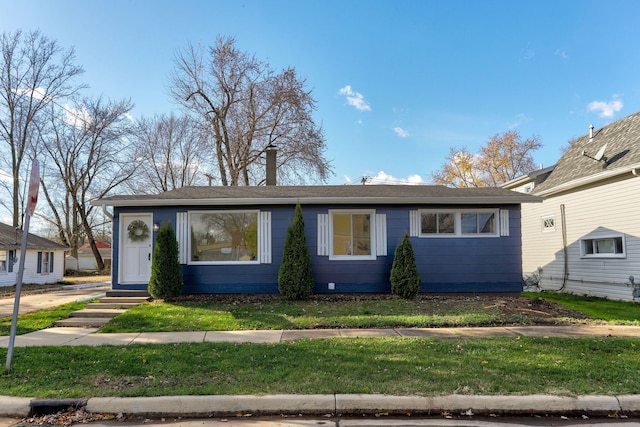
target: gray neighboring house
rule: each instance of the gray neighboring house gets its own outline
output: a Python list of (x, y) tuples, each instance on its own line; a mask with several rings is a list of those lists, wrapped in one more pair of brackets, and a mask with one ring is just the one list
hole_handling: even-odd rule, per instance
[[(23, 283), (42, 284), (53, 284), (62, 280), (65, 272), (64, 264), (65, 252), (68, 248), (60, 244), (33, 234), (29, 233), (27, 239), (27, 248), (23, 276)], [(16, 285), (18, 265), (22, 240), (23, 232), (3, 223), (0, 223), (0, 287)]]
[(577, 139), (554, 166), (517, 178), (502, 187), (545, 198), (540, 204), (523, 204), (522, 209), (522, 234), (523, 272), (539, 276), (539, 286), (544, 290), (557, 290), (583, 295), (591, 295), (629, 301), (635, 300), (640, 293), (636, 287), (640, 283), (640, 111), (599, 129), (590, 128), (589, 133)]

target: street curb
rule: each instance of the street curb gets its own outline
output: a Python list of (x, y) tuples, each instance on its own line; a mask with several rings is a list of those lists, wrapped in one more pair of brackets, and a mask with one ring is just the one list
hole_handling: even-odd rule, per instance
[(248, 395), (171, 396), (153, 397), (111, 398), (93, 398), (88, 400), (85, 410), (95, 413), (117, 413), (143, 415), (186, 416), (224, 416), (245, 413), (270, 415), (287, 414), (306, 414), (313, 415), (334, 413), (336, 401), (334, 395), (301, 395), (285, 394), (283, 395), (266, 395), (262, 396)]
[(8, 396), (0, 396), (0, 416), (16, 416), (25, 417), (29, 415), (31, 410), (31, 401), (34, 399), (28, 398)]
[[(357, 415), (440, 415), (444, 414), (459, 415), (586, 415), (591, 416), (640, 415), (640, 395), (623, 395), (619, 396), (593, 395), (571, 397), (548, 395), (495, 396), (479, 395), (415, 396), (402, 396), (359, 394), (318, 394), (312, 395), (278, 394), (274, 395), (216, 395), (194, 396), (124, 397), (96, 397), (85, 400), (72, 400), (76, 406), (83, 406), (87, 412), (149, 416), (180, 416), (187, 417), (210, 416), (234, 416), (240, 414), (265, 415), (332, 415), (336, 416)], [(59, 407), (62, 401), (68, 407), (69, 399), (40, 399), (6, 396), (0, 396), (0, 416), (15, 416), (26, 417), (39, 409)]]

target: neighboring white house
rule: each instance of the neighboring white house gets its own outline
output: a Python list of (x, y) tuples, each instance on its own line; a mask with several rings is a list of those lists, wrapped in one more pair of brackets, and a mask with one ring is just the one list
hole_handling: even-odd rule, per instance
[(536, 204), (523, 204), (522, 209), (522, 243), (523, 273), (539, 274), (539, 287), (544, 290), (553, 290), (633, 301), (640, 293), (636, 288), (640, 283), (640, 111), (597, 130), (590, 128), (588, 134), (581, 137), (566, 151), (555, 166), (537, 171), (504, 184), (502, 187), (545, 197), (544, 202)]
[[(29, 233), (27, 239), (27, 247), (22, 283), (43, 284), (52, 284), (61, 281), (64, 275), (64, 255), (66, 247), (50, 240)], [(12, 286), (16, 284), (19, 258), (23, 232), (0, 222), (0, 286)]]

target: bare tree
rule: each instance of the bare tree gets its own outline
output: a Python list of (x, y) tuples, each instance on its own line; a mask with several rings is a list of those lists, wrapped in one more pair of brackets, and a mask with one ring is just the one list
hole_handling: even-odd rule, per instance
[(172, 94), (175, 100), (207, 123), (212, 154), (212, 161), (217, 169), (216, 177), (222, 185), (259, 185), (265, 181), (264, 156), (267, 149), (277, 144), (279, 154), (277, 166), (280, 178), (287, 182), (326, 181), (332, 172), (329, 163), (324, 154), (326, 147), (322, 129), (314, 123), (312, 116), (315, 109), (315, 101), (310, 92), (304, 89), (305, 81), (298, 79), (294, 68), (288, 68), (278, 73), (274, 72), (267, 63), (260, 61), (235, 47), (233, 38), (220, 38), (206, 52), (201, 46), (195, 47), (191, 45), (176, 56), (176, 67), (172, 80)]
[(209, 156), (206, 155), (205, 134), (194, 119), (188, 116), (177, 117), (172, 114), (156, 116), (152, 118), (141, 118), (138, 122), (135, 139), (136, 158), (144, 160), (129, 184), (136, 193), (161, 192), (177, 188), (204, 183), (206, 170), (203, 169), (203, 164)]
[(0, 182), (11, 196), (10, 202), (5, 199), (0, 200), (3, 206), (13, 213), (13, 227), (20, 227), (24, 209), (20, 177), (23, 170), (23, 161), (33, 147), (35, 127), (37, 120), (44, 114), (48, 114), (47, 106), (53, 102), (57, 102), (78, 92), (84, 86), (74, 84), (72, 79), (84, 72), (82, 68), (74, 64), (75, 55), (73, 49), (65, 51), (54, 41), (36, 31), (26, 34), (19, 31), (13, 34), (3, 33), (0, 37), (0, 120), (0, 167), (5, 168), (11, 173), (11, 182)]
[(498, 186), (534, 169), (535, 165), (532, 152), (538, 149), (542, 146), (537, 136), (533, 136), (525, 140), (522, 139), (517, 131), (508, 131), (503, 133), (492, 136), (485, 146), (481, 147), (477, 155), (472, 154), (465, 148), (459, 149), (451, 148), (450, 153), (441, 169), (431, 174), (432, 181), (437, 184), (455, 187), (493, 187)]
[(76, 255), (83, 235), (88, 240), (99, 270), (104, 269), (104, 263), (96, 245), (94, 234), (95, 222), (95, 213), (91, 201), (102, 197), (129, 179), (138, 165), (129, 140), (134, 127), (128, 115), (133, 105), (129, 100), (103, 102), (101, 99), (76, 101), (73, 107), (66, 107), (54, 115), (46, 128), (41, 128), (42, 145), (50, 158), (51, 178), (55, 176), (57, 183), (64, 191), (50, 191), (51, 181), (42, 181), (42, 189), (53, 215), (51, 221), (55, 223), (61, 240), (67, 243)]

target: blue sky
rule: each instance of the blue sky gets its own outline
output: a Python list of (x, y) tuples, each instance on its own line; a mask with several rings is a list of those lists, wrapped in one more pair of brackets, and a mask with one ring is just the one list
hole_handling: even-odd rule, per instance
[(83, 81), (91, 85), (90, 93), (112, 99), (131, 98), (135, 105), (133, 117), (177, 110), (167, 92), (175, 52), (190, 44), (212, 45), (218, 35), (234, 37), (239, 48), (269, 62), (274, 69), (294, 66), (317, 101), (316, 121), (324, 127), (328, 151), (335, 173), (329, 184), (357, 183), (362, 176), (428, 183), (430, 174), (441, 167), (451, 147), (465, 147), (474, 153), (494, 134), (516, 129), (525, 138), (537, 134), (544, 146), (534, 154), (536, 162), (545, 166), (555, 163), (568, 140), (588, 133), (589, 123), (597, 128), (640, 110), (640, 2), (633, 0), (592, 1), (588, 0), (456, 0), (440, 1), (418, 0), (301, 0), (293, 1), (261, 0), (80, 0), (0, 0), (0, 30), (7, 31), (39, 29), (65, 47), (75, 47), (77, 63), (84, 67)]

